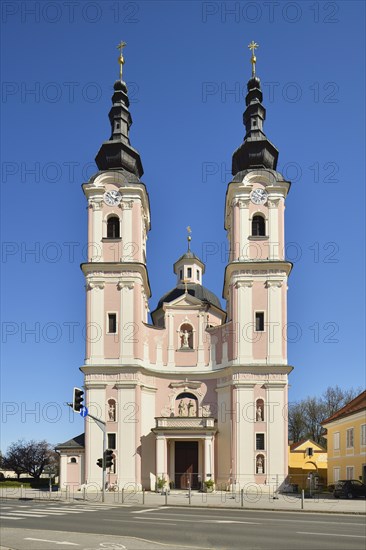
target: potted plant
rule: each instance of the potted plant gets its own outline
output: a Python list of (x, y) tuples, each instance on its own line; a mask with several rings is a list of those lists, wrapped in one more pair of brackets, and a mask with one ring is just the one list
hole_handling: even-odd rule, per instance
[(158, 477), (157, 480), (156, 484), (157, 488), (157, 492), (162, 492), (166, 484), (166, 481), (164, 477)]
[(203, 482), (204, 492), (210, 493), (208, 492), (213, 492), (214, 487), (214, 483), (213, 479), (209, 479)]

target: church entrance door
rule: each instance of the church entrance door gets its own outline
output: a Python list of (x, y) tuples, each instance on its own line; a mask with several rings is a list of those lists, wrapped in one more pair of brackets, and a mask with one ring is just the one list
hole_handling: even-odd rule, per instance
[(198, 441), (175, 441), (175, 488), (180, 489), (187, 489), (190, 487), (193, 489), (198, 489)]

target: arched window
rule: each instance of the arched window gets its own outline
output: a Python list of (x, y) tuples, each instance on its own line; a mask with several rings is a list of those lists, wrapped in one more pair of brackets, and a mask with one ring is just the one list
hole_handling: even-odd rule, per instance
[(259, 215), (255, 215), (252, 219), (252, 236), (265, 236), (265, 220), (263, 216)]
[(120, 221), (118, 217), (117, 216), (113, 216), (109, 218), (108, 217), (107, 226), (107, 238), (111, 239), (115, 239), (120, 238)]
[(77, 463), (77, 459), (75, 457), (71, 457), (69, 462), (72, 463)]

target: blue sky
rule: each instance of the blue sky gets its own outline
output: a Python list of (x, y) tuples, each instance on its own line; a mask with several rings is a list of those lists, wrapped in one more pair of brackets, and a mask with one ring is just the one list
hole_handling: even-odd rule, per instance
[(131, 143), (141, 153), (151, 204), (152, 226), (148, 241), (148, 270), (153, 293), (149, 308), (154, 309), (160, 296), (175, 285), (172, 265), (185, 249), (186, 225), (192, 226), (192, 249), (206, 261), (204, 284), (221, 298), (227, 246), (223, 223), (225, 191), (230, 178), (231, 156), (243, 139), (244, 90), (250, 74), (249, 42), (254, 39), (260, 46), (257, 52), (257, 72), (261, 79), (267, 116), (264, 130), (280, 152), (278, 169), (293, 181), (286, 205), (287, 257), (295, 263), (289, 282), (289, 363), (296, 367), (290, 378), (290, 401), (321, 393), (328, 385), (364, 386), (364, 148), (364, 2), (81, 2), (76, 0), (72, 5), (62, 2), (2, 2), (2, 11), (2, 277), (2, 449), (18, 438), (46, 439), (55, 444), (83, 431), (83, 422), (63, 405), (71, 399), (72, 387), (83, 383), (79, 368), (84, 358), (84, 280), (78, 265), (85, 259), (86, 226), (86, 204), (80, 185), (97, 170), (93, 162), (102, 141), (110, 137), (108, 114), (113, 83), (118, 74), (116, 43), (126, 40), (124, 76), (129, 88), (133, 121)]

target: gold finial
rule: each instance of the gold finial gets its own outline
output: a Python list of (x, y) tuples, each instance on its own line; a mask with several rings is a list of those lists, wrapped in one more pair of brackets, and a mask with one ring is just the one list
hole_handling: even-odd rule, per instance
[(252, 52), (251, 62), (252, 66), (252, 77), (255, 77), (256, 67), (256, 60), (255, 51), (259, 46), (257, 43), (252, 40), (252, 41), (248, 46), (248, 47)]
[(188, 233), (187, 237), (188, 245), (188, 251), (190, 251), (190, 243), (192, 239), (191, 235), (190, 235), (192, 231), (191, 232), (191, 228), (189, 225), (187, 228), (187, 233)]
[(124, 61), (125, 63), (122, 51), (123, 53), (123, 48), (127, 45), (125, 42), (121, 41), (117, 46), (117, 50), (118, 48), (120, 50), (120, 54), (118, 60), (118, 62), (120, 66), (120, 79), (122, 82), (122, 72), (124, 63)]

